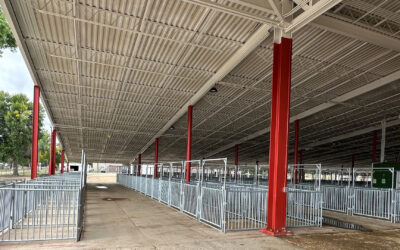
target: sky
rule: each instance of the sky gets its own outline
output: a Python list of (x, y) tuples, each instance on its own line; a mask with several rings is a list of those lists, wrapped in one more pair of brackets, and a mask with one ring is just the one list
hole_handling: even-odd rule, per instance
[[(33, 89), (34, 83), (33, 81), (20, 51), (13, 52), (6, 48), (0, 58), (0, 89), (7, 92), (11, 94), (17, 94), (21, 93), (26, 95), (33, 102)], [(45, 113), (44, 128), (50, 132), (51, 124), (46, 114)]]

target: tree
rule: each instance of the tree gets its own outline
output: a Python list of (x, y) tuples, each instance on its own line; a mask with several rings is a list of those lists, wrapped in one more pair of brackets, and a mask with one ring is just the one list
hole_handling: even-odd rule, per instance
[[(1, 137), (0, 150), (0, 160), (4, 162), (10, 162), (13, 169), (13, 175), (18, 175), (18, 164), (23, 165), (28, 165), (30, 161), (32, 136), (32, 111), (33, 105), (24, 94), (17, 94), (12, 96), (3, 91), (0, 91), (0, 133)], [(39, 121), (39, 128), (41, 128), (43, 117), (43, 112), (40, 112)]]
[[(41, 138), (40, 137), (38, 145), (39, 149), (39, 162), (43, 165), (48, 165), (50, 160), (50, 141), (51, 137), (49, 132), (47, 131), (43, 131)], [(62, 149), (61, 146), (57, 145), (56, 150), (56, 167), (58, 166), (61, 161), (61, 153)]]
[(50, 133), (47, 131), (43, 131), (38, 143), (39, 157), (39, 163), (42, 165), (48, 165), (50, 157)]
[(56, 149), (56, 170), (61, 162), (61, 150), (62, 152), (61, 146), (57, 146)]
[(14, 52), (17, 47), (16, 41), (8, 24), (6, 20), (3, 12), (1, 8), (0, 9), (0, 56), (1, 58), (3, 48), (4, 49), (10, 48)]

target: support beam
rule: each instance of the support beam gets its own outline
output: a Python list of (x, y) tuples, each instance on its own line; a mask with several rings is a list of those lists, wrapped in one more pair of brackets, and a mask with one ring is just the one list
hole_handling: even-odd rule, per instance
[(291, 79), (292, 40), (287, 38), (282, 37), (280, 43), (274, 43), (273, 68), (272, 94), (271, 111), (270, 155), (269, 158), (269, 172), (268, 195), (268, 204), (267, 227), (261, 231), (274, 236), (287, 234), (286, 227), (286, 194), (284, 190), (286, 186), (286, 181), (288, 157), (288, 143), (289, 125), (290, 101)]
[(69, 161), (67, 161), (67, 169), (66, 169), (68, 173), (69, 171)]
[(52, 134), (51, 132), (50, 151), (50, 158), (49, 162), (48, 173), (49, 175), (53, 175), (55, 174), (56, 156), (56, 129), (53, 129)]
[(138, 156), (138, 174), (136, 175), (141, 176), (141, 168), (142, 160), (142, 156), (140, 153)]
[(55, 175), (56, 165), (56, 145), (57, 135), (57, 131), (55, 128), (53, 131), (53, 142), (52, 159), (52, 175)]
[(33, 112), (32, 123), (32, 142), (31, 163), (31, 179), (33, 179), (37, 178), (38, 155), (38, 143), (39, 123), (39, 105), (40, 91), (40, 87), (37, 85), (35, 85), (34, 88)]
[(312, 22), (313, 26), (326, 30), (362, 41), (369, 43), (391, 50), (400, 52), (400, 44), (399, 39), (394, 38), (384, 34), (367, 28), (360, 25), (354, 24), (340, 20), (340, 19), (325, 15), (322, 15), (316, 19)]
[(159, 142), (159, 138), (156, 138), (155, 141), (155, 153), (154, 168), (154, 178), (157, 178), (157, 174), (158, 162), (158, 156)]
[(354, 174), (353, 176), (354, 171), (355, 161), (355, 153), (354, 155), (353, 153), (352, 158), (351, 173), (352, 179), (353, 181)]
[(61, 168), (60, 171), (62, 175), (64, 172), (64, 156), (65, 152), (63, 149), (61, 152)]
[[(291, 117), (290, 122), (300, 119), (305, 118), (347, 101), (354, 98), (387, 85), (395, 81), (400, 79), (400, 69), (398, 71), (376, 80), (363, 86), (332, 99), (331, 101), (324, 103), (310, 109)], [(235, 141), (217, 149), (207, 154), (205, 157), (210, 157), (215, 155), (218, 153), (228, 149), (234, 147), (235, 144), (240, 144), (258, 137), (270, 132), (270, 127), (268, 127)]]
[(187, 124), (187, 149), (186, 154), (187, 152), (186, 159), (187, 161), (185, 171), (185, 182), (188, 183), (190, 182), (191, 166), (191, 162), (190, 164), (191, 159), (191, 155), (192, 137), (192, 120), (193, 106), (191, 105), (188, 106), (188, 110), (187, 119), (188, 117)]
[(377, 130), (374, 130), (373, 132), (373, 136), (372, 151), (372, 163), (375, 163), (376, 161), (376, 155), (377, 139)]
[[(372, 131), (381, 129), (383, 125), (379, 124), (381, 125), (376, 125), (363, 129), (355, 131), (338, 136), (319, 141), (309, 144), (303, 146), (302, 149), (307, 149), (331, 143), (337, 141), (344, 140), (353, 137), (372, 132)], [(386, 127), (390, 127), (398, 125), (400, 125), (400, 119), (396, 119), (389, 122), (386, 122)]]
[(320, 0), (315, 4), (308, 8), (302, 13), (293, 19), (293, 20), (287, 27), (286, 26), (284, 31), (287, 32), (295, 32), (299, 30), (303, 27), (322, 15), (324, 13), (342, 1), (343, 0)]
[[(300, 180), (300, 184), (302, 181), (303, 183), (305, 179), (305, 175), (304, 166), (301, 167)], [(303, 164), (303, 150), (300, 150), (299, 153), (299, 164)]]
[(239, 148), (237, 143), (235, 146), (235, 181), (237, 181), (238, 170), (239, 160)]
[(380, 160), (381, 163), (383, 163), (385, 159), (385, 154), (386, 134), (386, 130), (387, 124), (386, 120), (383, 120), (381, 124), (382, 128), (381, 143)]
[(298, 163), (298, 154), (299, 136), (299, 120), (296, 120), (295, 123), (295, 131), (294, 148), (294, 180), (294, 184), (297, 184), (297, 166), (296, 166)]

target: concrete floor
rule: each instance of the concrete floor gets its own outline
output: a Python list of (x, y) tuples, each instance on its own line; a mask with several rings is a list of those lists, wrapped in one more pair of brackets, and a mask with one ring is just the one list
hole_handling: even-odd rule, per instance
[[(112, 183), (115, 182), (115, 175), (89, 175), (86, 211), (84, 222), (84, 231), (81, 242), (63, 241), (9, 243), (0, 243), (0, 249), (84, 249), (113, 249), (117, 248), (140, 249), (336, 249), (400, 249), (400, 232), (399, 225), (394, 225), (388, 222), (359, 217), (352, 217), (351, 219), (364, 226), (368, 225), (372, 232), (363, 232), (353, 231), (331, 227), (293, 229), (294, 236), (275, 238), (256, 231), (221, 233), (212, 228), (184, 215), (178, 211), (129, 189)], [(345, 215), (332, 213), (328, 216), (344, 219)], [(98, 189), (95, 183), (107, 185), (108, 189)], [(111, 202), (106, 198), (112, 198)]]

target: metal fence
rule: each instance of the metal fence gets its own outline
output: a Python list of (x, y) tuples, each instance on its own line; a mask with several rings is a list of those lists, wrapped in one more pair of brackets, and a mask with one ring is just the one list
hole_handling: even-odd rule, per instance
[(393, 222), (398, 223), (400, 222), (400, 190), (393, 190), (394, 203), (393, 204)]
[(381, 219), (392, 220), (392, 189), (365, 188), (354, 188), (352, 189), (354, 200), (353, 214), (371, 217), (377, 218)]
[[(374, 171), (389, 171), (393, 173), (393, 169), (389, 168), (355, 168), (351, 171), (350, 169), (330, 170), (323, 170), (323, 181), (326, 185), (321, 185), (321, 192), (323, 205), (323, 209), (344, 213), (351, 215), (357, 215), (392, 221), (393, 223), (400, 222), (400, 190), (393, 188), (393, 184), (390, 188), (373, 188), (373, 175)], [(304, 189), (312, 186), (309, 181), (303, 184)], [(391, 177), (393, 182), (393, 174)]]
[(232, 230), (243, 230), (260, 229), (266, 227), (267, 211), (267, 204), (268, 188), (235, 187), (227, 187), (226, 194), (226, 224), (225, 226), (227, 231)]
[[(160, 179), (153, 176), (117, 175), (117, 183), (148, 195), (162, 203), (175, 208), (221, 231), (248, 230), (261, 229), (266, 227), (267, 211), (268, 189), (266, 185), (262, 185), (235, 183), (226, 180), (231, 178), (225, 169), (214, 171), (215, 166), (220, 167), (227, 163), (225, 159), (202, 160), (200, 171), (196, 166), (197, 171), (193, 176), (194, 180), (189, 183), (183, 182), (184, 174), (181, 174), (181, 180), (173, 179), (174, 171), (172, 168), (168, 171), (169, 175), (161, 175)], [(287, 224), (289, 227), (300, 226), (322, 226), (322, 209), (321, 194), (318, 186), (300, 185), (291, 185), (287, 190)], [(209, 182), (203, 180), (205, 178), (215, 182)], [(164, 168), (168, 165), (169, 164), (164, 164)], [(221, 161), (218, 163), (213, 163), (216, 161)]]
[(321, 186), (321, 190), (323, 203), (323, 209), (340, 212), (345, 213), (347, 213), (347, 211), (350, 205), (349, 203), (350, 193), (350, 188), (347, 186), (323, 186), (325, 185)]
[[(45, 177), (41, 177), (31, 180), (0, 187), (0, 241), (22, 241), (47, 240), (74, 239), (78, 241), (81, 236), (86, 184), (86, 175), (83, 171), (82, 173), (67, 173)], [(83, 161), (85, 161), (83, 152)]]
[(308, 190), (304, 189), (288, 188), (287, 191), (287, 218), (286, 223), (287, 227), (294, 227), (317, 226), (322, 226), (322, 207), (321, 192), (318, 190)]
[[(195, 167), (201, 175), (192, 175), (195, 180), (188, 184), (183, 182), (184, 176), (182, 169), (184, 163), (162, 170), (166, 173), (159, 179), (152, 180), (153, 176), (142, 177), (125, 175), (120, 175), (130, 180), (117, 182), (136, 190), (148, 194), (149, 190), (153, 190), (150, 196), (168, 205), (176, 208), (190, 215), (203, 222), (213, 226), (222, 231), (259, 229), (265, 227), (267, 212), (267, 189), (268, 177), (264, 176), (256, 179), (262, 181), (243, 182), (239, 177), (237, 182), (232, 180), (232, 170), (223, 170), (223, 162), (215, 163), (206, 160), (202, 168)], [(345, 213), (349, 215), (358, 215), (387, 220), (393, 222), (400, 222), (400, 191), (393, 188), (372, 188), (372, 169), (332, 169), (323, 169), (317, 164), (309, 165), (288, 165), (288, 185), (286, 189), (287, 199), (287, 227), (308, 226), (322, 226), (322, 209)], [(262, 176), (258, 172), (261, 167), (254, 169), (255, 176)], [(239, 171), (248, 172), (243, 166)], [(267, 166), (264, 166), (264, 172), (267, 172)], [(164, 164), (165, 169), (169, 164)]]

